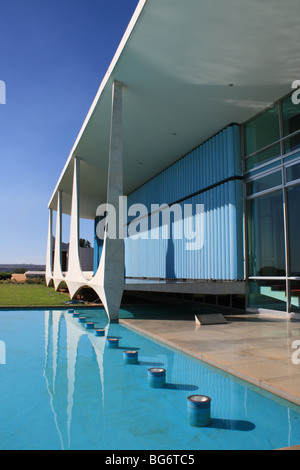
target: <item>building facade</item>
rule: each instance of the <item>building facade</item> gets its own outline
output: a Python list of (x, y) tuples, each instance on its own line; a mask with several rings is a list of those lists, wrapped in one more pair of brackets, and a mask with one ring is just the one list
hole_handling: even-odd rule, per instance
[[(300, 311), (300, 255), (297, 242), (300, 193), (300, 110), (297, 77), (300, 62), (282, 46), (294, 43), (299, 34), (299, 28), (284, 5), (257, 0), (246, 4), (237, 0), (216, 0), (217, 9), (208, 1), (191, 1), (187, 9), (180, 0), (141, 0), (88, 114), (49, 203), (49, 224), (46, 280), (57, 288), (65, 281), (73, 298), (82, 287), (89, 286), (98, 294), (111, 319), (117, 318), (123, 291), (154, 292), (171, 295), (190, 295), (194, 300), (215, 303), (221, 306), (245, 308), (257, 312), (268, 310), (297, 315)], [(82, 271), (79, 254), (79, 221), (81, 217), (95, 221), (94, 273)], [(63, 274), (61, 262), (62, 212), (71, 215), (68, 272)], [(51, 246), (54, 210), (56, 214), (55, 247)], [(271, 16), (275, 28), (266, 27), (266, 19)], [(276, 57), (268, 54), (272, 47), (276, 50)]]
[(270, 107), (244, 124), (242, 128), (244, 145), (243, 150), (244, 180), (244, 200), (246, 224), (246, 278), (248, 282), (248, 306), (254, 308), (263, 308), (295, 312), (299, 312), (300, 286), (299, 270), (300, 256), (297, 238), (299, 226), (298, 216), (299, 212), (300, 180), (300, 154), (299, 150), (300, 142), (300, 105), (293, 103), (293, 93), (277, 101)]

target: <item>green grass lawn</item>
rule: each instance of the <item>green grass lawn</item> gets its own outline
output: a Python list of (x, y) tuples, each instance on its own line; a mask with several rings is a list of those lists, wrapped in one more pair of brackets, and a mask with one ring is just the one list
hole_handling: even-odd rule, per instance
[(49, 306), (63, 306), (70, 298), (67, 294), (56, 292), (53, 288), (42, 285), (26, 284), (0, 284), (0, 307), (27, 307), (34, 306), (38, 307)]

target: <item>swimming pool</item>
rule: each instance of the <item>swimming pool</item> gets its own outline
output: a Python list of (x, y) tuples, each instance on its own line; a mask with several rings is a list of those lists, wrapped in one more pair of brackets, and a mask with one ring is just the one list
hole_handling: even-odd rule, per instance
[[(292, 404), (234, 378), (183, 354), (138, 334), (116, 323), (108, 324), (104, 310), (80, 310), (80, 314), (94, 322), (96, 327), (105, 328), (105, 337), (98, 337), (67, 310), (28, 310), (20, 311), (0, 310), (0, 341), (5, 347), (5, 360), (0, 361), (0, 449), (12, 450), (19, 449), (47, 450), (62, 449), (146, 450), (257, 449), (275, 449), (300, 444), (300, 408)], [(211, 397), (211, 423), (209, 427), (195, 428), (187, 424), (187, 397), (193, 394), (199, 394)], [(150, 388), (146, 377), (148, 368), (158, 366), (167, 370), (166, 387), (159, 389)], [(123, 350), (138, 350), (139, 363), (135, 365), (123, 364)], [(119, 338), (119, 348), (107, 348), (106, 336)]]

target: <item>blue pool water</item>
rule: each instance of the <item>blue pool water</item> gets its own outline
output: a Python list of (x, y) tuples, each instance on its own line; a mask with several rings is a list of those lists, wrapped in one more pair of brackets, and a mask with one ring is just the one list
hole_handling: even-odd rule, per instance
[[(106, 346), (106, 337), (97, 337), (67, 311), (0, 311), (0, 342), (6, 349), (5, 361), (2, 350), (0, 369), (0, 449), (90, 449), (123, 450), (274, 449), (300, 444), (300, 411), (298, 407), (259, 390), (171, 349), (150, 340), (118, 324), (108, 324), (105, 313), (100, 310), (84, 311), (86, 316), (96, 321), (96, 327), (106, 327), (106, 335), (119, 338), (119, 348), (111, 349)], [(187, 424), (187, 397), (193, 394), (208, 395), (211, 399), (211, 426), (203, 428), (194, 428)], [(150, 389), (147, 380), (147, 370), (152, 366), (164, 367), (167, 371), (167, 383), (164, 389)], [(139, 365), (128, 365), (123, 363), (123, 352), (127, 349), (137, 349), (139, 354)]]

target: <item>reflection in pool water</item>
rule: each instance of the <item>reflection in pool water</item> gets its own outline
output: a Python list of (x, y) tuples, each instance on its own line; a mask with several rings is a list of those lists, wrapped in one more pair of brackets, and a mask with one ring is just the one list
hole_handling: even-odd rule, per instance
[[(84, 323), (66, 311), (0, 311), (1, 338), (7, 346), (6, 364), (0, 366), (0, 449), (84, 449), (127, 450), (142, 449), (146, 450), (249, 449), (273, 449), (298, 444), (300, 440), (300, 419), (299, 408), (231, 377), (182, 354), (138, 334), (116, 323), (109, 324), (105, 312), (100, 310), (80, 310), (80, 317), (85, 316), (86, 320), (94, 323), (94, 329), (104, 329), (104, 336), (96, 336), (94, 330), (86, 329)], [(194, 428), (187, 423), (187, 396), (198, 394), (211, 397), (211, 421), (209, 426), (204, 428)], [(153, 388), (148, 385), (147, 372), (149, 368), (166, 368), (166, 382), (164, 388)], [(138, 364), (127, 364), (123, 358), (123, 351), (138, 351)], [(118, 347), (110, 349), (107, 345), (107, 337), (118, 338)]]

